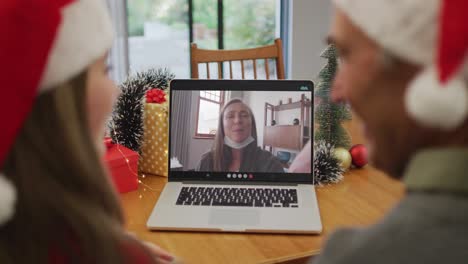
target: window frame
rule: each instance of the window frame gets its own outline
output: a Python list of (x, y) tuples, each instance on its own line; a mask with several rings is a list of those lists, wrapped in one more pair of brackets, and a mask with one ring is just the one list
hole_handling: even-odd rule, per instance
[[(212, 134), (198, 133), (198, 128), (200, 113), (200, 106), (201, 100), (202, 100), (213, 103), (219, 104), (219, 110), (220, 112), (223, 106), (224, 106), (225, 100), (225, 95), (224, 91), (219, 91), (220, 93), (220, 100), (218, 101), (213, 100), (208, 98), (202, 97), (200, 93), (203, 92), (202, 89), (198, 95), (197, 102), (197, 109), (195, 130), (194, 137), (196, 139), (214, 139), (216, 134)], [(207, 92), (212, 91), (210, 90), (208, 91), (204, 91)]]
[[(119, 31), (118, 35), (124, 39), (121, 46), (119, 41), (114, 41), (109, 58), (109, 62), (115, 70), (111, 72), (112, 77), (115, 82), (119, 84), (123, 82), (128, 76), (130, 70), (130, 62), (132, 58), (130, 54), (129, 33), (129, 0), (123, 0), (115, 1), (108, 0), (106, 1), (110, 8), (111, 14), (114, 18), (114, 26)], [(283, 54), (286, 80), (290, 75), (290, 48), (292, 40), (291, 30), (292, 22), (292, 1), (288, 0), (277, 0), (276, 6), (280, 9), (277, 21), (279, 25), (279, 36), (282, 40), (283, 46)], [(218, 26), (217, 30), (218, 36), (218, 49), (224, 49), (225, 43), (224, 34), (225, 18), (224, 14), (225, 6), (224, 0), (217, 0), (217, 14)], [(189, 60), (190, 63), (190, 44), (194, 42), (194, 0), (187, 0), (187, 8), (188, 40)], [(188, 76), (191, 76), (192, 69), (189, 62)], [(123, 56), (114, 56), (116, 54)], [(224, 70), (220, 73), (224, 74)], [(118, 23), (115, 21), (122, 21)]]
[[(292, 4), (290, 0), (277, 0), (276, 6), (280, 9), (278, 17), (276, 23), (279, 23), (279, 38), (281, 38), (283, 45), (283, 54), (285, 73), (285, 78), (288, 79), (290, 75), (290, 48), (292, 40), (292, 27)], [(224, 0), (217, 0), (217, 20), (218, 28), (217, 26), (218, 48), (219, 50), (223, 50), (225, 45), (224, 34), (224, 24), (225, 20), (224, 11)], [(188, 19), (189, 43), (194, 43), (194, 0), (188, 0)], [(191, 74), (193, 70), (190, 63), (189, 70), (189, 74)], [(224, 79), (224, 70), (221, 70), (221, 75)], [(220, 67), (223, 69), (223, 63)], [(190, 50), (189, 55), (190, 57)]]

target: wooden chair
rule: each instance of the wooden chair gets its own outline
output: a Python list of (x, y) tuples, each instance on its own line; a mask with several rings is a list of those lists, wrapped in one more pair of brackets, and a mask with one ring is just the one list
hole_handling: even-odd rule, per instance
[(242, 79), (245, 79), (245, 68), (244, 61), (253, 61), (253, 71), (254, 79), (257, 79), (257, 60), (264, 60), (265, 75), (266, 79), (270, 79), (270, 72), (268, 60), (274, 58), (276, 66), (277, 79), (285, 79), (282, 45), (281, 39), (275, 39), (275, 43), (271, 45), (248, 49), (232, 50), (213, 50), (199, 49), (195, 43), (191, 43), (191, 78), (195, 79), (199, 79), (199, 64), (206, 64), (206, 73), (207, 79), (210, 79), (210, 63), (217, 63), (218, 73), (218, 79), (222, 78), (223, 65), (224, 61), (229, 63), (229, 75), (230, 79), (233, 79), (233, 62), (238, 61), (240, 62), (242, 75)]

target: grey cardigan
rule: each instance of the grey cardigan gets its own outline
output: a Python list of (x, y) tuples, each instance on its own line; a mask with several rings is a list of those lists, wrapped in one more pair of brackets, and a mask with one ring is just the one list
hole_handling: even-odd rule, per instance
[(381, 223), (365, 229), (345, 229), (334, 233), (330, 238), (322, 254), (312, 264), (356, 264), (377, 263), (381, 264), (400, 263), (423, 264), (468, 263), (468, 197), (443, 194), (417, 192), (409, 194)]
[(396, 263), (423, 264), (468, 263), (468, 150), (464, 149), (428, 150), (416, 156), (411, 163), (405, 174), (405, 182), (408, 188), (407, 196), (386, 216), (382, 222), (368, 228), (356, 229), (345, 229), (335, 232), (328, 240), (322, 254), (309, 263), (320, 264), (357, 264), (374, 263), (385, 264)]
[[(257, 146), (257, 142), (255, 141), (242, 149), (243, 157), (239, 171), (246, 172), (284, 172), (283, 166), (279, 160), (269, 152), (264, 150)], [(197, 171), (213, 171), (213, 155), (211, 151), (202, 155), (202, 157), (196, 168)], [(231, 148), (227, 146), (224, 146), (224, 158), (222, 171), (228, 171), (228, 167), (231, 161)]]

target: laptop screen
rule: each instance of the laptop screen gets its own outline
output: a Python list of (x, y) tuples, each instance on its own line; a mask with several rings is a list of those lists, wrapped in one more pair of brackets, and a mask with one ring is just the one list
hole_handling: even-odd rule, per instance
[(312, 182), (312, 173), (290, 173), (289, 167), (298, 154), (313, 136), (312, 122), (313, 118), (313, 83), (309, 81), (213, 80), (175, 80), (171, 82), (170, 116), (170, 154), (171, 158), (169, 176), (170, 180), (253, 181)]

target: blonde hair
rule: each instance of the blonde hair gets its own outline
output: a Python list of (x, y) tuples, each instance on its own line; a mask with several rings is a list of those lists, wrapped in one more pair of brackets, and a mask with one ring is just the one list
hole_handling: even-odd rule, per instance
[(17, 137), (4, 164), (4, 172), (17, 188), (18, 197), (14, 218), (4, 226), (0, 227), (0, 263), (47, 263), (51, 249), (60, 255), (78, 263), (86, 262), (93, 263), (122, 263), (122, 256), (120, 242), (127, 239), (122, 229), (123, 217), (116, 194), (110, 183), (105, 169), (97, 153), (89, 131), (86, 107), (86, 72), (38, 97), (32, 110)]

